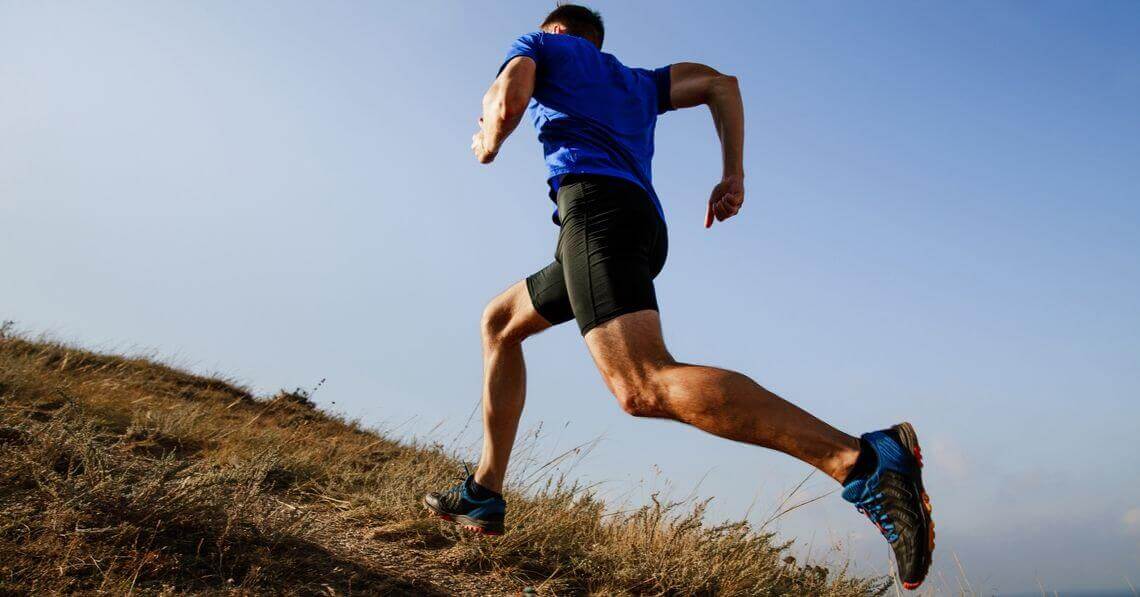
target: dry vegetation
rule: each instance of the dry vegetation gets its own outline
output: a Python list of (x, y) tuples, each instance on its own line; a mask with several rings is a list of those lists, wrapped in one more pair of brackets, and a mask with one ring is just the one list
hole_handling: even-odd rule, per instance
[(54, 592), (160, 593), (411, 594), (515, 594), (528, 585), (541, 594), (650, 594), (861, 595), (882, 593), (884, 582), (793, 562), (777, 539), (741, 523), (715, 527), (702, 524), (701, 508), (654, 505), (629, 513), (606, 516), (603, 505), (580, 487), (554, 482), (511, 496), (507, 536), (496, 539), (466, 537), (449, 525), (425, 517), (416, 499), (421, 492), (453, 482), (459, 463), (431, 446), (401, 444), (315, 409), (304, 393), (284, 393), (262, 400), (225, 381), (192, 375), (148, 360), (102, 355), (53, 343), (32, 341), (0, 332), (0, 595)]

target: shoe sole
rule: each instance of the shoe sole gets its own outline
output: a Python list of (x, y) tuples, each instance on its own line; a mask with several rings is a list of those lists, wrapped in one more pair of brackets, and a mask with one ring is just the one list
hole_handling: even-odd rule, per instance
[[(910, 423), (904, 422), (892, 427), (898, 434), (901, 443), (914, 457), (920, 469), (923, 467), (922, 453), (915, 429)], [(935, 535), (934, 522), (932, 516), (932, 506), (929, 496), (925, 491), (920, 474), (918, 483), (923, 506), (923, 512), (928, 531), (928, 549), (925, 575), (929, 570), (935, 545)], [(913, 590), (919, 587), (923, 580), (913, 583), (903, 582), (903, 587), (908, 590)]]
[(451, 522), (463, 529), (474, 533), (486, 536), (500, 536), (504, 534), (502, 523), (488, 522), (462, 515), (453, 515), (442, 512), (438, 510), (425, 500), (422, 503), (430, 515), (445, 521)]

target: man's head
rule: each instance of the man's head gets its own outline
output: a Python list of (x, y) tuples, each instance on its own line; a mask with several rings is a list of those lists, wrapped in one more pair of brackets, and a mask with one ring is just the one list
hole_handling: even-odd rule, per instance
[(571, 4), (562, 4), (549, 14), (541, 25), (541, 30), (549, 33), (568, 34), (586, 39), (594, 44), (600, 51), (604, 38), (604, 27), (602, 19), (599, 13), (583, 6)]

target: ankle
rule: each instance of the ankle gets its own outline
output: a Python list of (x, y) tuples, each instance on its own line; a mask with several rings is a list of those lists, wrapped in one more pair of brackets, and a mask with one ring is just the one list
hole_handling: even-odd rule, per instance
[(830, 456), (825, 464), (824, 472), (840, 483), (845, 484), (858, 467), (862, 451), (860, 439), (851, 438), (851, 442), (836, 451)]
[(501, 489), (493, 489), (486, 486), (472, 478), (468, 486), (468, 490), (473, 498), (481, 500), (492, 498), (498, 498), (502, 499)]
[(837, 478), (844, 486), (854, 480), (868, 477), (875, 472), (878, 465), (878, 456), (871, 444), (861, 438), (858, 441), (859, 447), (856, 453), (857, 456), (855, 460), (843, 473), (842, 478)]
[(480, 487), (498, 495), (502, 493), (503, 482), (502, 478), (491, 475), (479, 470), (473, 476), (473, 482)]

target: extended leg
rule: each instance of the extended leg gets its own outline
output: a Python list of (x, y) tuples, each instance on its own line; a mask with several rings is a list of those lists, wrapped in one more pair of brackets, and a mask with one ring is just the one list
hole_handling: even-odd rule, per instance
[(484, 433), (482, 455), (474, 478), (478, 484), (500, 493), (525, 400), (526, 373), (521, 343), (526, 338), (551, 326), (533, 307), (524, 282), (519, 282), (490, 302), (483, 313), (482, 332), (484, 375), (482, 400)]
[(620, 316), (593, 329), (584, 337), (597, 366), (624, 410), (632, 415), (675, 419), (719, 436), (778, 450), (804, 461), (842, 482), (858, 457), (859, 440), (836, 429), (762, 387), (746, 376), (724, 369), (679, 363), (670, 356), (662, 339), (659, 316), (656, 311), (646, 310)]

